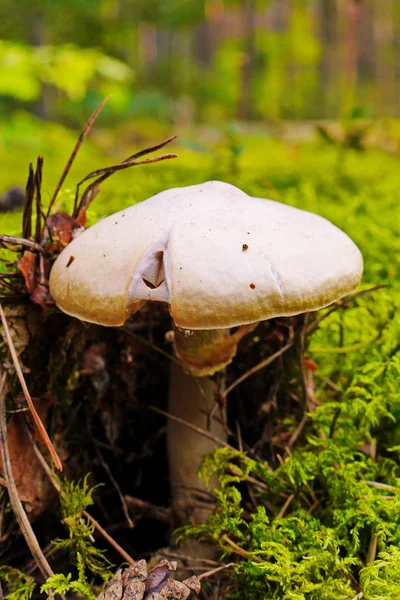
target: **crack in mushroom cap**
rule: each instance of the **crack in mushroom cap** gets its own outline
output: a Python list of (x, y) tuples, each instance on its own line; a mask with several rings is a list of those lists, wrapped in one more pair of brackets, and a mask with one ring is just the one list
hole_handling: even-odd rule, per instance
[(203, 184), (167, 190), (147, 200), (101, 220), (72, 241), (55, 262), (50, 275), (50, 289), (59, 309), (82, 320), (109, 326), (121, 325), (148, 300), (168, 302), (174, 323), (179, 327), (192, 330), (227, 328), (280, 316), (289, 316), (318, 309), (328, 305), (356, 288), (362, 275), (362, 257), (357, 247), (346, 234), (322, 217), (275, 201), (251, 197), (232, 185), (215, 181)]

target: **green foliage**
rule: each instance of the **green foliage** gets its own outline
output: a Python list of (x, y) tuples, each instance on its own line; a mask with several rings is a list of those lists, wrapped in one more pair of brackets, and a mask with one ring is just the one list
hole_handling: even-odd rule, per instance
[[(113, 576), (112, 565), (105, 557), (103, 551), (96, 547), (93, 539), (94, 527), (86, 518), (83, 513), (87, 507), (93, 504), (93, 494), (96, 488), (90, 488), (87, 481), (88, 477), (81, 481), (76, 482), (58, 479), (54, 474), (60, 487), (60, 499), (62, 518), (63, 523), (67, 526), (69, 535), (66, 539), (57, 539), (53, 541), (55, 548), (68, 552), (71, 560), (71, 564), (76, 566), (77, 578), (71, 573), (66, 574), (58, 573), (48, 578), (41, 588), (41, 593), (47, 593), (50, 599), (56, 594), (64, 594), (68, 592), (75, 592), (87, 600), (94, 600), (97, 595), (92, 583), (88, 578), (88, 572), (91, 577), (99, 576), (103, 581), (107, 581)], [(7, 583), (6, 600), (30, 600), (36, 586), (34, 579), (9, 566), (0, 566), (0, 581)]]
[[(364, 256), (365, 270), (362, 290), (384, 283), (388, 287), (363, 294), (323, 319), (307, 341), (306, 353), (318, 366), (315, 378), (317, 404), (293, 450), (279, 466), (251, 460), (242, 454), (223, 449), (204, 459), (201, 473), (206, 477), (216, 474), (222, 485), (216, 492), (217, 505), (207, 524), (190, 531), (213, 542), (225, 556), (235, 555), (232, 596), (252, 600), (350, 600), (362, 591), (366, 600), (399, 598), (400, 490), (399, 451), (400, 381), (400, 262), (398, 183), (398, 156), (367, 147), (362, 153), (347, 147), (345, 167), (340, 176), (336, 175), (337, 147), (332, 143), (291, 143), (269, 138), (265, 129), (247, 135), (239, 125), (221, 132), (216, 130), (182, 135), (174, 147), (180, 157), (175, 161), (121, 173), (104, 185), (89, 214), (91, 222), (169, 187), (188, 185), (215, 178), (229, 181), (253, 195), (272, 198), (323, 215), (345, 230), (358, 244)], [(45, 166), (44, 198), (48, 198), (74, 141), (74, 135), (57, 125), (39, 124), (23, 115), (22, 120), (2, 125), (0, 132), (0, 159), (9, 166), (3, 175), (4, 186), (15, 183), (21, 167), (21, 156), (35, 156), (44, 144), (49, 156)], [(79, 570), (83, 564), (87, 573), (107, 576), (108, 568), (89, 539), (93, 529), (82, 516), (82, 509), (92, 501), (87, 481), (80, 485), (64, 483), (63, 514), (70, 535), (58, 545), (71, 553), (79, 572), (50, 581), (52, 588), (78, 591), (90, 599), (90, 583)], [(86, 142), (60, 199), (62, 209), (71, 207), (74, 183), (95, 168), (116, 162), (133, 152), (131, 140), (118, 130), (114, 135), (104, 132)], [(288, 438), (294, 431), (302, 416), (300, 405), (276, 423)], [(1, 231), (19, 233), (20, 215), (5, 215)], [(253, 488), (254, 503), (248, 498), (246, 477), (255, 477), (262, 485)], [(149, 129), (148, 121), (127, 124), (142, 137)], [(151, 143), (171, 132), (152, 126)], [(103, 156), (103, 149), (118, 148), (118, 154)]]
[[(400, 336), (398, 280), (399, 266), (398, 228), (399, 208), (393, 204), (394, 190), (393, 173), (389, 167), (390, 158), (369, 150), (362, 154), (348, 149), (347, 175), (335, 180), (327, 167), (326, 158), (334, 156), (326, 146), (317, 156), (310, 147), (307, 161), (305, 147), (296, 156), (302, 160), (301, 174), (293, 165), (285, 165), (285, 153), (277, 152), (278, 167), (268, 164), (273, 197), (323, 214), (345, 229), (361, 247), (365, 258), (364, 294), (326, 316), (307, 340), (306, 353), (318, 366), (315, 376), (317, 404), (292, 452), (287, 454), (281, 464), (269, 464), (251, 459), (239, 452), (223, 448), (204, 458), (200, 472), (207, 482), (216, 475), (221, 487), (215, 490), (216, 507), (206, 524), (187, 529), (182, 536), (194, 535), (213, 542), (224, 556), (235, 556), (234, 578), (236, 585), (229, 597), (272, 600), (351, 600), (361, 591), (366, 600), (400, 598), (399, 556), (400, 534), (400, 470), (397, 459), (400, 449), (399, 419), (400, 415)], [(289, 436), (295, 431), (302, 414), (296, 407), (293, 415), (284, 414), (284, 420), (275, 424)], [(368, 286), (389, 282), (388, 288), (367, 292)], [(249, 157), (245, 150), (239, 162), (241, 169)], [(257, 157), (253, 154), (252, 174), (257, 171)], [(388, 173), (385, 181), (379, 180), (378, 170)], [(247, 187), (255, 190), (258, 181), (256, 176)], [(260, 485), (246, 483), (249, 477), (256, 479)], [(252, 488), (252, 503), (247, 492), (247, 484)], [(327, 309), (310, 318), (322, 318)], [(357, 170), (362, 163), (372, 169)], [(239, 168), (238, 178), (244, 180), (243, 171)]]
[(400, 551), (398, 547), (390, 546), (386, 551), (382, 551), (375, 562), (367, 566), (361, 570), (360, 575), (361, 588), (364, 595), (365, 600), (397, 600), (399, 596), (400, 582)]
[(1, 581), (7, 584), (7, 592), (5, 595), (6, 600), (30, 600), (35, 589), (36, 585), (33, 578), (24, 574), (17, 569), (7, 566), (0, 566), (0, 581)]
[[(212, 540), (225, 555), (235, 554), (238, 545), (242, 558), (235, 568), (238, 585), (237, 597), (244, 593), (249, 598), (312, 600), (349, 599), (357, 595), (353, 588), (359, 567), (371, 561), (370, 553), (376, 541), (380, 553), (379, 558), (361, 569), (359, 583), (366, 599), (374, 600), (400, 597), (400, 566), (398, 548), (400, 541), (400, 471), (396, 458), (400, 447), (397, 423), (400, 415), (400, 360), (398, 300), (384, 290), (371, 297), (367, 294), (358, 298), (351, 308), (334, 313), (322, 322), (309, 346), (309, 353), (319, 364), (321, 375), (342, 385), (343, 391), (336, 390), (334, 396), (329, 385), (317, 387), (319, 405), (311, 415), (305, 437), (274, 471), (268, 464), (251, 460), (239, 452), (223, 448), (204, 458), (200, 472), (207, 482), (216, 474), (221, 487), (214, 492), (217, 499), (216, 509), (206, 524), (191, 528), (185, 533)], [(248, 476), (256, 478), (263, 487), (257, 487), (257, 507), (250, 513), (242, 485)], [(339, 341), (340, 334), (339, 323), (343, 330), (342, 346)]]
[[(54, 46), (46, 46), (34, 47), (17, 43), (0, 40), (0, 62), (2, 73), (0, 81), (0, 95), (8, 96), (21, 101), (30, 102), (38, 100), (43, 92), (43, 86), (48, 85), (64, 92), (68, 97), (70, 101), (78, 102), (83, 100), (91, 89), (96, 89), (105, 96), (112, 93), (118, 97), (111, 100), (111, 105), (123, 102), (123, 88), (133, 79), (133, 71), (123, 62), (107, 55), (96, 49), (83, 49), (70, 44)], [(73, 76), (65, 75), (73, 72)]]
[(88, 582), (85, 575), (85, 565), (80, 554), (78, 552), (77, 556), (78, 580), (72, 580), (72, 575), (55, 574), (55, 575), (47, 579), (46, 583), (41, 588), (41, 593), (47, 593), (49, 598), (53, 597), (54, 594), (64, 594), (68, 592), (76, 592), (82, 596), (87, 600), (93, 600), (96, 598), (96, 594)]
[(85, 568), (93, 574), (98, 575), (107, 581), (112, 574), (110, 570), (111, 564), (106, 558), (103, 551), (94, 545), (93, 538), (94, 527), (83, 514), (84, 510), (93, 503), (93, 494), (96, 488), (90, 488), (88, 484), (88, 475), (84, 480), (77, 482), (65, 480), (59, 480), (60, 488), (60, 500), (63, 523), (68, 527), (68, 538), (53, 541), (54, 547), (70, 552), (71, 560), (77, 564), (79, 575), (78, 582), (70, 582), (70, 577), (63, 580), (61, 576), (57, 583), (83, 586), (87, 584), (84, 572)]

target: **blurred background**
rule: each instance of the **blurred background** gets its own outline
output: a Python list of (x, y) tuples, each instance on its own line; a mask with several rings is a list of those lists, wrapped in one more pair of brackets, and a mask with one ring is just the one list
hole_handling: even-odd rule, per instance
[[(178, 154), (178, 159), (115, 174), (92, 205), (89, 216), (92, 221), (169, 187), (194, 184), (211, 179), (230, 181), (250, 194), (279, 200), (319, 212), (347, 230), (361, 245), (370, 231), (364, 254), (371, 252), (371, 239), (382, 241), (390, 227), (398, 240), (395, 221), (387, 216), (398, 210), (400, 131), (400, 0), (0, 0), (0, 211), (21, 205), (24, 189), (13, 195), (13, 186), (25, 187), (29, 162), (34, 162), (39, 154), (45, 157), (42, 199), (47, 204), (81, 129), (104, 97), (111, 96), (81, 150), (58, 200), (60, 208), (70, 210), (76, 183), (92, 170), (119, 162), (135, 151), (177, 133), (179, 138), (168, 148)], [(1, 216), (0, 231), (20, 233), (19, 213)], [(393, 277), (396, 269), (388, 266), (388, 255), (382, 255), (369, 269)], [(397, 243), (388, 238), (387, 253), (392, 254)], [(384, 198), (386, 212), (379, 208), (376, 198)]]
[(106, 95), (112, 94), (106, 114), (110, 124), (131, 118), (154, 119), (170, 123), (189, 124), (196, 122), (212, 124), (228, 120), (277, 122), (285, 120), (335, 119), (349, 117), (394, 117), (400, 114), (400, 3), (395, 0), (0, 0), (0, 115), (5, 120), (18, 111), (27, 111), (44, 119), (59, 120), (77, 127)]

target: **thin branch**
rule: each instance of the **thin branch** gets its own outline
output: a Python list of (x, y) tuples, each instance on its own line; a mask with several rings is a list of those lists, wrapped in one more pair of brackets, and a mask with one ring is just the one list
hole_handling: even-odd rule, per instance
[(244, 558), (249, 558), (250, 554), (250, 553), (243, 549), (234, 542), (233, 542), (226, 534), (222, 536), (222, 539), (233, 549), (235, 553)]
[[(154, 406), (149, 406), (149, 409), (156, 413), (166, 417), (183, 425), (191, 429), (200, 435), (213, 441), (217, 445), (228, 448), (238, 453), (238, 450), (226, 442), (215, 436), (209, 432), (202, 429), (180, 418), (170, 414)], [(242, 478), (258, 487), (262, 490), (266, 490), (268, 489), (265, 483), (261, 482), (250, 476), (243, 476), (241, 472), (236, 472), (231, 467), (230, 472), (237, 476)], [(242, 458), (247, 461), (252, 460), (244, 454), (241, 454)], [(191, 489), (184, 486), (180, 486), (186, 489)], [(199, 492), (201, 490), (195, 490)]]
[[(113, 167), (96, 171), (91, 173), (80, 182), (77, 185), (73, 212), (72, 216), (76, 219), (83, 207), (89, 205), (86, 200), (91, 192), (93, 192), (89, 202), (93, 199), (95, 193), (95, 189), (103, 182), (112, 175), (115, 170), (110, 171)], [(154, 146), (150, 147), (138, 152), (124, 160), (119, 166), (126, 168), (135, 164), (143, 164), (145, 161), (135, 163), (131, 162), (135, 159), (162, 148), (168, 144), (177, 137), (173, 136)], [(86, 188), (78, 205), (78, 202), (80, 185), (89, 179), (97, 176), (102, 175)], [(164, 157), (156, 157), (156, 160), (162, 160)], [(166, 157), (175, 157), (175, 155), (172, 156), (164, 155)]]
[(315, 378), (320, 380), (324, 382), (324, 383), (335, 391), (339, 393), (343, 393), (343, 389), (336, 384), (327, 377), (321, 374), (317, 372), (319, 371), (315, 371), (313, 374)]
[(100, 461), (116, 491), (119, 497), (124, 515), (129, 528), (134, 528), (135, 524), (130, 517), (128, 508), (126, 500), (117, 481), (115, 479), (112, 473), (110, 468), (106, 462), (98, 446), (95, 447), (98, 458)]
[(212, 576), (216, 574), (221, 571), (231, 567), (236, 563), (231, 562), (231, 563), (226, 564), (201, 574), (196, 578), (200, 580), (204, 578)]
[(126, 159), (125, 160), (124, 162), (129, 162), (136, 159), (141, 158), (141, 157), (159, 150), (161, 149), (173, 141), (177, 138), (177, 135), (174, 135), (153, 146), (147, 148), (143, 150), (139, 151)]
[(261, 490), (266, 491), (268, 490), (268, 486), (264, 483), (260, 481), (249, 475), (244, 476), (240, 471), (235, 469), (234, 467), (227, 468), (227, 472), (231, 473), (231, 474), (247, 481), (248, 483), (253, 485)]
[(127, 495), (126, 494), (125, 499), (126, 504), (134, 510), (140, 513), (139, 515), (135, 514), (135, 517), (144, 517), (154, 519), (167, 525), (171, 525), (172, 519), (171, 509), (153, 504), (149, 502)]
[(38, 567), (42, 574), (46, 579), (54, 574), (43, 553), (27, 517), (22, 504), (19, 498), (17, 488), (13, 477), (12, 468), (8, 447), (7, 432), (5, 399), (7, 388), (7, 373), (3, 373), (0, 384), (0, 431), (1, 451), (3, 464), (4, 474), (6, 480), (9, 497), (12, 508), (19, 526), (31, 553)]
[[(91, 523), (94, 527), (122, 557), (126, 561), (131, 565), (135, 564), (135, 561), (130, 556), (108, 533), (85, 509), (82, 513)], [(29, 438), (37, 458), (50, 481), (58, 493), (61, 493), (61, 489), (53, 476), (50, 468), (37, 445), (33, 437), (26, 421), (24, 423), (24, 428)]]
[(5, 235), (1, 234), (0, 237), (0, 244), (21, 245), (40, 252), (44, 252), (44, 249), (37, 243), (31, 240), (23, 238), (12, 236)]
[(250, 369), (235, 381), (226, 389), (224, 393), (225, 398), (232, 390), (249, 377), (260, 370), (266, 367), (276, 360), (280, 356), (282, 355), (293, 346), (293, 342), (289, 342), (279, 350), (273, 354)]
[(277, 515), (276, 514), (276, 519), (283, 518), (289, 506), (295, 497), (295, 494), (291, 494), (287, 499)]
[(147, 347), (160, 354), (169, 360), (183, 367), (183, 363), (177, 358), (173, 355), (165, 351), (161, 348), (139, 335), (131, 331), (129, 327), (123, 326), (121, 329), (123, 333), (127, 335), (139, 343)]
[(0, 316), (6, 337), (13, 363), (22, 389), (26, 400), (33, 418), (41, 436), (48, 449), (53, 460), (57, 468), (61, 471), (63, 469), (62, 464), (56, 452), (44, 426), (36, 410), (28, 389), (20, 366), (18, 357), (11, 335), (5, 314), (0, 303)]
[(83, 193), (79, 203), (74, 210), (73, 217), (77, 218), (81, 210), (86, 210), (97, 191), (98, 186), (116, 172), (136, 166), (154, 163), (169, 159), (177, 158), (177, 154), (170, 153), (142, 160), (126, 162), (92, 172), (77, 184), (76, 198), (75, 199), (77, 203), (80, 185), (93, 177), (99, 177), (87, 187)]
[(366, 561), (367, 564), (370, 564), (374, 562), (376, 558), (377, 551), (378, 545), (378, 539), (375, 533), (372, 533), (370, 543), (368, 549)]
[(32, 230), (32, 211), (33, 201), (35, 189), (35, 179), (34, 175), (33, 166), (30, 162), (29, 169), (28, 178), (25, 191), (25, 198), (23, 210), (22, 223), (22, 230), (24, 238), (30, 238)]
[(40, 244), (42, 237), (42, 218), (44, 217), (42, 209), (41, 196), (42, 177), (43, 169), (43, 157), (39, 156), (37, 159), (37, 163), (36, 167), (35, 176), (36, 206), (36, 222), (35, 241)]
[(299, 424), (291, 436), (285, 449), (284, 456), (284, 457), (288, 455), (290, 452), (293, 446), (296, 442), (302, 431), (308, 419), (308, 417), (307, 413), (305, 413), (302, 418)]
[(78, 152), (80, 147), (90, 131), (92, 126), (101, 110), (108, 101), (111, 96), (105, 98), (92, 114), (89, 119), (79, 137), (63, 171), (51, 198), (47, 212), (46, 219), (50, 214), (51, 210), (56, 200), (58, 194), (69, 172)]
[(164, 147), (175, 139), (176, 139), (176, 136), (172, 136), (155, 146), (147, 148), (144, 150), (140, 151), (124, 160), (118, 164), (96, 170), (90, 173), (79, 182), (78, 186), (82, 185), (85, 182), (96, 177), (111, 176), (114, 172), (128, 168), (133, 166), (155, 162), (160, 159), (176, 157), (176, 155), (167, 154), (142, 160), (135, 160), (141, 157)]
[(206, 431), (180, 418), (166, 412), (158, 408), (153, 406), (149, 406), (149, 409), (154, 412), (188, 427), (200, 435), (209, 439), (213, 441), (217, 445), (228, 448), (237, 452), (235, 448), (226, 442)]
[(396, 491), (398, 488), (394, 486), (387, 484), (379, 482), (371, 481), (364, 481), (367, 485), (380, 489)]
[(169, 558), (174, 558), (183, 561), (198, 563), (203, 563), (210, 566), (217, 566), (219, 563), (213, 560), (200, 557), (194, 557), (184, 554), (176, 552), (170, 552), (169, 549), (162, 549), (157, 552), (162, 556), (165, 556)]
[(91, 516), (87, 511), (83, 511), (82, 513), (91, 523), (94, 527), (108, 542), (124, 559), (129, 565), (135, 565), (136, 561), (118, 544), (98, 522), (98, 521)]

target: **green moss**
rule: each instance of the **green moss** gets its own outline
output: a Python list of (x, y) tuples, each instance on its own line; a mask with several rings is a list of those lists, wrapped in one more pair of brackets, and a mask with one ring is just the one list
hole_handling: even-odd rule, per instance
[(27, 576), (17, 569), (7, 566), (0, 566), (0, 582), (6, 583), (7, 591), (4, 597), (8, 600), (30, 600), (31, 597), (35, 589), (36, 585), (33, 577)]
[(60, 488), (60, 497), (62, 520), (68, 529), (68, 538), (53, 540), (54, 547), (69, 552), (72, 562), (76, 564), (79, 572), (79, 583), (86, 582), (84, 575), (85, 568), (94, 575), (98, 575), (106, 582), (111, 576), (111, 564), (106, 558), (103, 551), (96, 547), (93, 542), (94, 526), (83, 513), (87, 507), (93, 504), (93, 494), (96, 488), (89, 488), (87, 477), (83, 480), (78, 482), (68, 481), (67, 479), (59, 480)]
[[(361, 153), (348, 150), (340, 177), (337, 171), (337, 149), (325, 144), (299, 144), (280, 141), (260, 134), (227, 136), (212, 130), (183, 135), (173, 148), (179, 155), (178, 160), (121, 172), (104, 185), (89, 214), (91, 222), (169, 187), (194, 184), (213, 178), (227, 180), (253, 195), (272, 198), (322, 214), (347, 232), (360, 247), (366, 263), (362, 289), (384, 283), (387, 287), (362, 296), (323, 319), (308, 341), (307, 354), (318, 366), (315, 376), (317, 405), (291, 455), (286, 455), (281, 466), (251, 460), (241, 453), (223, 449), (205, 457), (201, 471), (206, 478), (216, 473), (222, 486), (216, 492), (217, 506), (207, 523), (186, 532), (211, 540), (225, 556), (235, 556), (231, 597), (270, 600), (350, 600), (362, 591), (365, 600), (400, 598), (400, 470), (398, 464), (400, 437), (398, 422), (400, 414), (400, 283), (400, 206), (398, 200), (398, 157), (372, 148)], [(46, 154), (44, 196), (48, 199), (73, 144), (75, 136), (48, 123), (35, 141), (35, 125), (30, 124), (30, 135), (24, 138), (19, 130), (1, 131), (0, 159), (7, 166), (2, 175), (2, 187), (25, 182), (26, 160), (33, 160), (39, 152)], [(78, 576), (57, 576), (51, 587), (80, 592), (89, 598), (92, 592), (78, 587), (87, 584), (85, 573), (108, 576), (109, 566), (90, 542), (91, 525), (81, 518), (83, 507), (90, 503), (90, 492), (85, 484), (65, 488), (63, 517), (70, 530), (68, 539), (56, 541), (58, 547), (69, 550), (78, 568)], [(92, 170), (115, 162), (130, 154), (133, 148), (104, 132), (85, 144), (60, 197), (60, 208), (71, 207), (74, 183)], [(300, 407), (291, 414), (277, 419), (278, 430), (289, 438), (302, 418)], [(0, 229), (5, 233), (20, 233), (20, 215), (10, 214), (0, 219)], [(254, 505), (248, 500), (246, 477), (255, 477), (262, 485), (253, 489)], [(24, 600), (28, 582), (21, 578), (21, 594), (10, 598)], [(107, 139), (107, 149), (116, 148), (105, 157), (103, 139)]]

